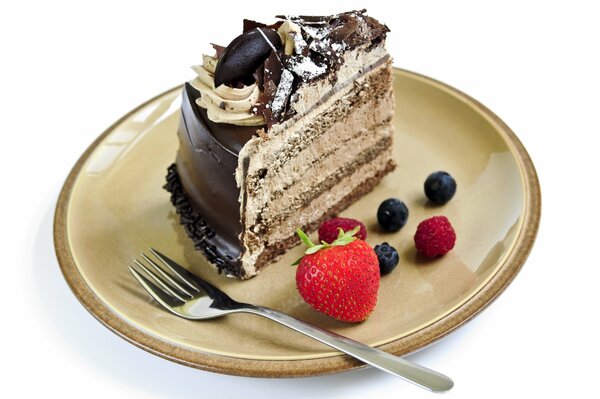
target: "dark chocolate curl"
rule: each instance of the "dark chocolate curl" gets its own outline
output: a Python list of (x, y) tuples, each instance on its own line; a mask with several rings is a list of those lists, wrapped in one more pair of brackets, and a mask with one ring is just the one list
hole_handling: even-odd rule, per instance
[(211, 44), (215, 51), (215, 57), (217, 60), (217, 61), (221, 59), (222, 56), (224, 51), (225, 51), (225, 47), (212, 43)]
[(270, 25), (255, 21), (247, 19), (243, 19), (243, 32), (247, 32), (248, 31), (259, 27), (268, 28), (276, 30), (283, 24), (283, 21), (279, 21), (275, 23)]
[(235, 87), (237, 83), (241, 82), (246, 83), (252, 79), (254, 73), (257, 69), (267, 58), (274, 48), (280, 48), (282, 44), (280, 36), (275, 30), (266, 28), (255, 28), (242, 34), (236, 38), (228, 45), (217, 64), (214, 76), (214, 82), (216, 87), (225, 84)]
[(265, 61), (264, 65), (265, 81), (272, 81), (276, 85), (278, 85), (280, 80), (283, 67), (280, 59), (276, 53), (273, 51)]
[(341, 42), (347, 39), (351, 34), (355, 33), (358, 28), (358, 22), (355, 17), (354, 19), (349, 19), (344, 23), (341, 24), (335, 28), (329, 33), (328, 37), (334, 42)]

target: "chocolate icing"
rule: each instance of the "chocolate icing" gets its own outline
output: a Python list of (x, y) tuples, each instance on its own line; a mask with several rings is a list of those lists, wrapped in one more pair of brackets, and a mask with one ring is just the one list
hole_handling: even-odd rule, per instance
[(186, 196), (191, 203), (195, 214), (202, 215), (202, 219), (211, 229), (214, 234), (204, 234), (196, 245), (206, 252), (207, 248), (225, 262), (221, 267), (229, 271), (237, 269), (242, 249), (239, 237), (242, 230), (240, 219), (239, 189), (236, 185), (234, 173), (238, 165), (238, 154), (243, 145), (257, 132), (257, 127), (247, 127), (211, 122), (206, 115), (206, 111), (196, 105), (195, 100), (201, 94), (186, 82), (182, 95), (181, 118), (178, 134), (180, 144), (176, 162), (178, 178), (183, 186)]
[(215, 235), (214, 231), (207, 225), (205, 218), (197, 212), (187, 196), (185, 192), (178, 173), (176, 164), (172, 164), (168, 169), (166, 178), (167, 182), (164, 188), (171, 193), (171, 201), (177, 213), (180, 217), (180, 223), (184, 227), (187, 234), (194, 243), (196, 249), (203, 251), (209, 262), (216, 265), (220, 273), (224, 271), (229, 275), (244, 277), (244, 271), (239, 267), (238, 263), (228, 258), (228, 255), (223, 256), (223, 251), (217, 248), (216, 243), (214, 239)]

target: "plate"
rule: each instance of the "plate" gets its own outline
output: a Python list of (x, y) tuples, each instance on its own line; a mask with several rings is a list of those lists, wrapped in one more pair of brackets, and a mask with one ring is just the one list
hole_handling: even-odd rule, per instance
[[(236, 299), (273, 308), (396, 355), (406, 355), (439, 340), (474, 316), (498, 296), (517, 274), (532, 247), (540, 220), (540, 190), (534, 166), (519, 139), (498, 117), (474, 99), (438, 81), (408, 71), (395, 69), (395, 156), (399, 167), (368, 194), (341, 214), (364, 221), (369, 231), (368, 243), (388, 242), (400, 250), (400, 267), (382, 279), (377, 308), (365, 323), (344, 324), (312, 310), (299, 296), (295, 288), (295, 268), (289, 265), (303, 252), (299, 245), (250, 281), (240, 281), (217, 274), (186, 237), (163, 187), (167, 167), (173, 162), (177, 148), (176, 128), (179, 122), (180, 87), (169, 90), (133, 110), (104, 132), (84, 153), (67, 178), (57, 204), (54, 229), (56, 253), (65, 278), (78, 300), (104, 325), (129, 342), (166, 359), (205, 370), (238, 375), (267, 377), (302, 376), (331, 373), (359, 367), (363, 364), (297, 333), (258, 316), (238, 314), (206, 322), (188, 322), (161, 309), (129, 274), (127, 267), (145, 249), (153, 246), (216, 285)], [(429, 262), (418, 256), (411, 241), (417, 225), (422, 219), (439, 214), (449, 217), (459, 236), (454, 250), (443, 257)], [(429, 173), (443, 169), (454, 175), (459, 185), (455, 198), (441, 208), (429, 205), (423, 195), (423, 182)], [(405, 200), (411, 212), (407, 225), (398, 233), (383, 233), (378, 229), (375, 215), (378, 203), (391, 196)]]

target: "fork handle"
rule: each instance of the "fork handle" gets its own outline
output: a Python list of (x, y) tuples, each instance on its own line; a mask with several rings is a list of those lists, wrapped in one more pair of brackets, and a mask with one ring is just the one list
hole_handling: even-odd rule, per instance
[(253, 305), (248, 305), (239, 310), (268, 318), (312, 338), (381, 370), (385, 371), (428, 390), (435, 392), (444, 392), (450, 390), (453, 386), (453, 381), (444, 375), (401, 358), (371, 347), (346, 337), (299, 320), (272, 309)]

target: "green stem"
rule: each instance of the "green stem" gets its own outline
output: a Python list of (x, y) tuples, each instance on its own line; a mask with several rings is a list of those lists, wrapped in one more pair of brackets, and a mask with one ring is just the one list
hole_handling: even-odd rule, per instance
[(310, 240), (310, 239), (301, 229), (297, 229), (297, 233), (300, 238), (305, 244), (309, 248), (310, 248), (316, 245)]

